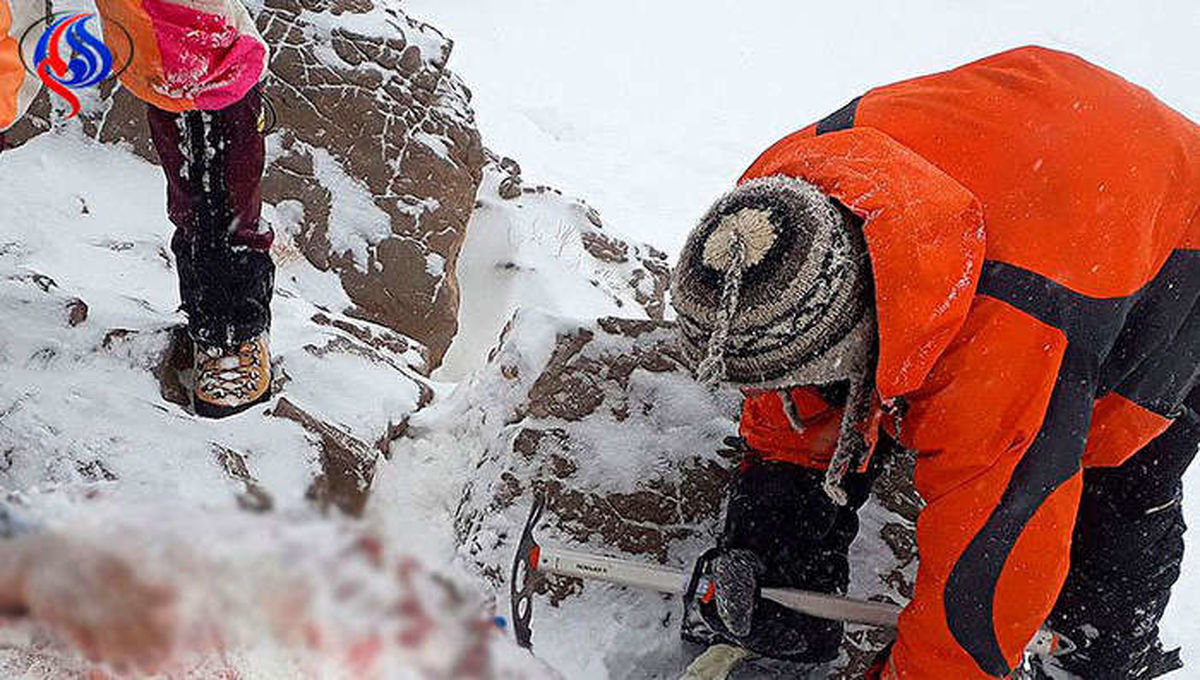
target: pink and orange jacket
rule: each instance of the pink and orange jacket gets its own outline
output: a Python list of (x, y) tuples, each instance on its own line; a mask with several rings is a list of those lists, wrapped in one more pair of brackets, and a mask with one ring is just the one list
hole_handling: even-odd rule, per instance
[[(105, 42), (114, 54), (114, 63), (120, 66), (128, 65), (120, 75), (120, 82), (139, 98), (163, 110), (173, 111), (222, 109), (240, 100), (266, 73), (268, 50), (241, 0), (95, 0), (103, 22)], [(32, 55), (21, 56), (21, 37), (35, 24), (44, 30), (45, 4), (44, 0), (0, 0), (0, 132), (8, 128), (20, 118), (41, 85), (39, 78), (25, 69)], [(30, 50), (35, 39), (26, 38), (25, 50)]]

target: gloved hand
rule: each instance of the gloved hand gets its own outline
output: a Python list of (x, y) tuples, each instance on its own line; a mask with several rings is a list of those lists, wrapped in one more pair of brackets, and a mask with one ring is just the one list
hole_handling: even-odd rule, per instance
[(846, 508), (835, 506), (822, 490), (823, 472), (785, 463), (755, 462), (745, 467), (734, 483), (726, 513), (726, 526), (717, 548), (710, 553), (702, 570), (715, 586), (696, 607), (705, 624), (717, 637), (767, 657), (803, 663), (820, 663), (837, 658), (844, 624), (803, 615), (760, 597), (762, 587), (796, 588), (829, 593), (845, 593), (849, 575), (847, 552), (857, 530), (857, 509), (866, 499), (870, 481), (857, 478), (851, 486), (852, 504)]
[(763, 656), (800, 663), (822, 663), (837, 658), (844, 626), (839, 622), (829, 621), (800, 614), (761, 597), (762, 577), (766, 575), (766, 567), (756, 554), (744, 550), (731, 550), (713, 556), (708, 570), (714, 588), (699, 604), (698, 610), (705, 623), (718, 637)]
[(714, 585), (711, 602), (721, 625), (735, 638), (746, 638), (750, 636), (756, 607), (760, 594), (758, 579), (766, 570), (765, 566), (755, 553), (744, 550), (733, 550), (716, 555), (711, 562), (712, 578)]

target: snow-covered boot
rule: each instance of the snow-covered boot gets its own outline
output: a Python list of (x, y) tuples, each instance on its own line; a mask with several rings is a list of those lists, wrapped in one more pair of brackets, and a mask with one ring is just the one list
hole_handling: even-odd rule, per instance
[(197, 415), (209, 418), (223, 418), (243, 411), (270, 398), (271, 372), (268, 336), (264, 333), (234, 347), (206, 346), (197, 342), (194, 352), (194, 409)]

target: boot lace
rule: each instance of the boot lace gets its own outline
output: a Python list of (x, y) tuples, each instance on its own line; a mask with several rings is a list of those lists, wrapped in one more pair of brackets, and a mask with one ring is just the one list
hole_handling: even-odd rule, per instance
[(235, 350), (230, 351), (220, 347), (200, 347), (200, 354), (203, 358), (197, 373), (197, 390), (214, 400), (224, 400), (231, 399), (244, 400), (252, 397), (262, 382), (266, 368), (263, 364), (257, 341), (241, 343)]

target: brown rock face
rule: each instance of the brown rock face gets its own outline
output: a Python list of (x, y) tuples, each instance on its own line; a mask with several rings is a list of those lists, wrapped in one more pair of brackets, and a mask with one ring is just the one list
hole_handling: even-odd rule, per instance
[[(310, 260), (336, 270), (356, 307), (352, 314), (390, 327), (423, 342), (430, 350), (431, 367), (436, 367), (457, 330), (458, 290), (454, 270), (481, 177), (483, 151), (470, 107), (468, 90), (446, 67), (452, 44), (434, 29), (370, 0), (347, 2), (268, 0), (258, 23), (274, 49), (268, 91), (284, 129), (278, 134), (278, 159), (264, 189), (268, 201), (299, 200), (305, 207), (305, 224), (298, 241)], [(335, 196), (331, 196), (330, 174), (350, 177), (370, 195), (371, 204), (385, 216), (391, 232), (367, 237), (364, 252), (346, 252)], [(364, 16), (376, 23), (368, 36), (348, 27), (360, 25)], [(338, 167), (329, 169), (326, 153)], [(363, 225), (352, 225), (351, 232), (359, 233)]]
[[(681, 564), (712, 539), (729, 465), (711, 444), (734, 430), (728, 407), (736, 402), (736, 394), (724, 393), (715, 397), (693, 383), (681, 362), (672, 325), (660, 321), (603, 319), (591, 324), (562, 323), (540, 313), (520, 312), (511, 323), (487, 367), (452, 398), (413, 420), (414, 447), (430, 428), (451, 427), (456, 436), (481, 438), (481, 451), (455, 517), (455, 527), (465, 553), (487, 578), (501, 585), (518, 530), (535, 489), (549, 497), (552, 527), (547, 534), (565, 543), (602, 545), (607, 550), (656, 562)], [(573, 586), (567, 583), (555, 596), (564, 597)], [(539, 346), (533, 338), (545, 338), (553, 347)], [(679, 417), (682, 409), (696, 419)]]
[[(346, 313), (390, 327), (423, 343), (430, 351), (430, 369), (435, 368), (456, 333), (459, 293), (454, 271), (481, 177), (484, 154), (469, 104), (470, 92), (447, 68), (452, 43), (433, 28), (409, 18), (392, 5), (373, 0), (266, 0), (256, 19), (271, 48), (271, 76), (264, 83), (277, 126), (268, 139), (268, 165), (263, 185), (266, 202), (288, 207), (294, 237), (307, 258), (318, 268), (337, 272), (354, 306)], [(126, 142), (141, 156), (156, 161), (145, 124), (144, 106), (123, 89), (109, 87), (83, 113), (84, 130), (102, 141)], [(50, 127), (50, 102), (44, 93), (29, 115), (8, 136), (16, 144)]]
[[(726, 487), (736, 462), (718, 453), (723, 437), (733, 432), (741, 398), (732, 390), (713, 395), (698, 387), (687, 371), (670, 322), (606, 318), (586, 323), (570, 322), (539, 313), (519, 312), (509, 323), (486, 368), (461, 386), (452, 398), (413, 418), (412, 455), (434, 455), (421, 440), (443, 438), (477, 453), (454, 520), (462, 557), (503, 594), (519, 536), (535, 492), (547, 496), (548, 508), (535, 533), (543, 544), (690, 569), (695, 558), (713, 545), (720, 530)], [(911, 596), (916, 564), (914, 521), (920, 502), (911, 487), (912, 455), (899, 452), (880, 456), (885, 465), (873, 498), (860, 513), (862, 528), (852, 551), (852, 596), (903, 603)], [(679, 635), (679, 599), (649, 593), (612, 591), (591, 582), (547, 577), (533, 627), (551, 628), (584, 617), (660, 621), (647, 630), (649, 648), (661, 650), (662, 638)], [(829, 670), (829, 678), (857, 678), (894, 633), (860, 626), (849, 626), (842, 659)], [(637, 669), (618, 666), (609, 667), (611, 677), (644, 677)]]
[(271, 414), (276, 417), (294, 421), (318, 438), (321, 452), (321, 473), (309, 488), (308, 497), (325, 510), (334, 505), (349, 516), (360, 516), (366, 503), (374, 476), (376, 460), (379, 452), (345, 431), (318, 419), (283, 397), (279, 399)]

